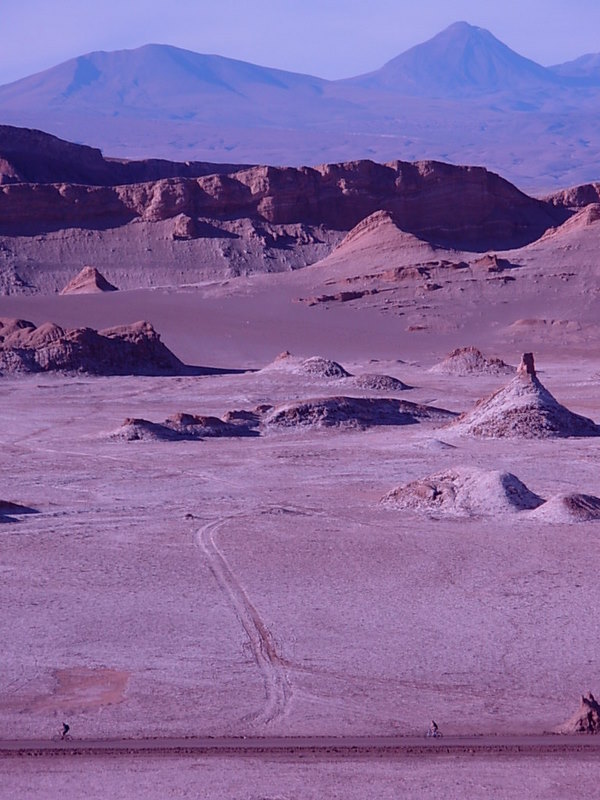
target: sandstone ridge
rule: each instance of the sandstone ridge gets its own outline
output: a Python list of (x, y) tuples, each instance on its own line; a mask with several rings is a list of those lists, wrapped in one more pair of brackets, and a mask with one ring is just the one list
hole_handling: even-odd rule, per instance
[[(105, 228), (122, 226), (136, 219), (157, 222), (185, 215), (191, 220), (218, 219), (252, 218), (276, 225), (302, 223), (347, 231), (375, 212), (388, 213), (402, 230), (432, 242), (457, 243), (476, 250), (520, 245), (535, 239), (569, 215), (561, 209), (525, 195), (507, 181), (481, 167), (456, 166), (434, 161), (377, 163), (365, 160), (313, 167), (285, 168), (258, 166), (222, 174), (209, 174), (193, 177), (170, 176), (150, 181), (86, 185), (60, 179), (49, 183), (13, 182), (0, 186), (1, 233), (27, 235), (70, 227)], [(461, 204), (454, 202), (457, 195), (461, 196)]]
[(99, 149), (69, 142), (42, 131), (0, 124), (0, 184), (23, 183), (45, 184), (50, 183), (69, 183), (85, 185), (110, 186), (179, 177), (197, 177), (208, 174), (233, 171), (244, 165), (198, 162), (176, 162), (159, 159), (136, 161), (105, 158)]

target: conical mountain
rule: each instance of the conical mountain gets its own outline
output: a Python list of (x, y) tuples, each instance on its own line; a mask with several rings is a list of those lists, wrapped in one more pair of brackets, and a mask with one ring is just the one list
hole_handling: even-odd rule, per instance
[(542, 384), (536, 375), (532, 353), (526, 353), (523, 358), (516, 375), (510, 383), (487, 398), (480, 400), (472, 410), (461, 415), (453, 426), (462, 433), (497, 438), (505, 437), (526, 438), (577, 437), (600, 436), (600, 427), (590, 419), (574, 413), (558, 402)]
[(559, 78), (546, 68), (516, 53), (486, 30), (461, 21), (453, 24), (431, 39), (408, 50), (385, 64), (381, 69), (357, 79), (365, 85), (383, 87), (404, 93), (432, 97), (447, 97), (456, 98), (505, 91), (548, 89), (559, 82)]

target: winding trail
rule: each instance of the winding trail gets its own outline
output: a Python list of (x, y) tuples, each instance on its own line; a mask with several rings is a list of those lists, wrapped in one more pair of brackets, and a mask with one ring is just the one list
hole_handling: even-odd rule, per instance
[(215, 535), (221, 526), (245, 514), (222, 518), (207, 524), (196, 532), (196, 542), (207, 558), (208, 564), (218, 584), (229, 598), (235, 612), (248, 638), (255, 661), (263, 676), (265, 691), (265, 706), (254, 718), (256, 723), (268, 724), (285, 714), (292, 690), (284, 659), (280, 656), (272, 635), (215, 541)]

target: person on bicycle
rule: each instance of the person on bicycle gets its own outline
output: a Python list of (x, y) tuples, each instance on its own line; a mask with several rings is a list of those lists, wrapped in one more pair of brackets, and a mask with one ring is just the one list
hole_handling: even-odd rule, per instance
[(62, 726), (61, 739), (65, 739), (68, 733), (69, 733), (70, 727), (66, 722), (63, 722)]
[(439, 728), (437, 724), (434, 720), (431, 720), (429, 730), (429, 735), (433, 737), (437, 737), (439, 734)]

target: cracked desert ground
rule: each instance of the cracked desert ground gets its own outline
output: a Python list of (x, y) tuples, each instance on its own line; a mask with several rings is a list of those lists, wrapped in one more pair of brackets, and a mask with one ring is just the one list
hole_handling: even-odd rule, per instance
[[(299, 429), (246, 438), (218, 438), (184, 442), (118, 441), (109, 437), (128, 416), (159, 421), (178, 411), (222, 416), (228, 410), (345, 393), (335, 381), (272, 371), (190, 377), (5, 376), (1, 380), (3, 497), (39, 510), (2, 526), (1, 635), (3, 646), (0, 718), (5, 739), (51, 738), (65, 718), (80, 739), (188, 736), (420, 736), (433, 716), (446, 735), (537, 734), (554, 729), (574, 711), (581, 691), (597, 688), (599, 594), (596, 553), (600, 523), (547, 523), (521, 512), (499, 516), (437, 517), (383, 506), (380, 498), (397, 486), (459, 464), (511, 472), (542, 498), (568, 491), (599, 495), (598, 439), (480, 439), (462, 436), (439, 422), (358, 430)], [(506, 376), (447, 376), (428, 372), (458, 341), (442, 334), (406, 333), (405, 322), (372, 308), (307, 308), (273, 293), (270, 306), (262, 301), (259, 293), (167, 290), (121, 292), (111, 296), (0, 298), (2, 315), (94, 326), (150, 317), (166, 344), (187, 363), (258, 370), (283, 350), (334, 358), (355, 374), (378, 372), (399, 378), (414, 387), (401, 398), (462, 412), (508, 381)], [(560, 797), (590, 769), (594, 756), (494, 757), (300, 762), (284, 758), (142, 758), (0, 760), (1, 796), (41, 798), (57, 795), (99, 797), (396, 797), (433, 796)], [(540, 379), (559, 401), (580, 414), (600, 420), (599, 359), (595, 341), (507, 340), (480, 325), (459, 334), (488, 353), (516, 365), (523, 349), (535, 349)]]

